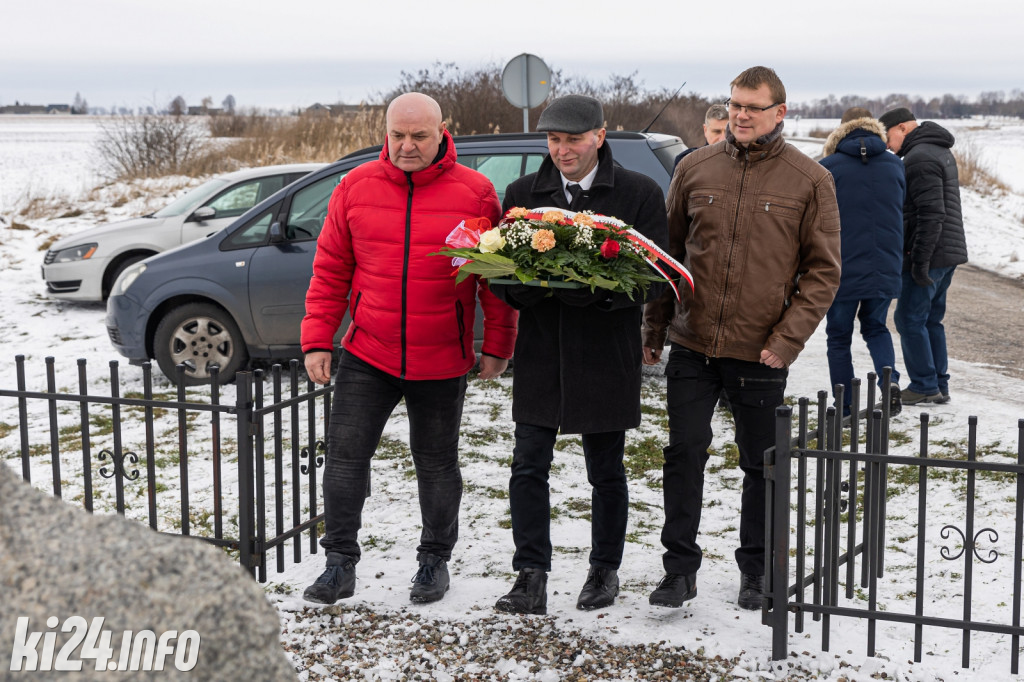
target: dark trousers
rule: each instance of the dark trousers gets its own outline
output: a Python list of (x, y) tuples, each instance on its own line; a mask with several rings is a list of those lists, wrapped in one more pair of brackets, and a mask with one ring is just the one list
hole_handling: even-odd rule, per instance
[(387, 421), (399, 401), (404, 398), (409, 419), (410, 447), (417, 477), (422, 529), (418, 553), (430, 553), (449, 560), (458, 536), (458, 519), (462, 490), (462, 480), (458, 462), (459, 430), (466, 384), (466, 376), (442, 380), (403, 380), (375, 368), (350, 353), (342, 353), (331, 412), (327, 453), (323, 482), (326, 532), (320, 543), (327, 552), (345, 554), (358, 560), (361, 553), (357, 539), (364, 501), (368, 495), (370, 465)]
[[(538, 568), (551, 571), (550, 508), (548, 479), (557, 431), (553, 428), (517, 423), (509, 489), (514, 545), (513, 568), (518, 571), (524, 568)], [(590, 565), (618, 569), (621, 562), (624, 547), (628, 510), (628, 492), (623, 460), (625, 431), (581, 435), (588, 478), (592, 488), (591, 530), (592, 542)]]
[(844, 384), (844, 414), (848, 413), (852, 398), (851, 388), (854, 371), (851, 348), (855, 317), (860, 323), (860, 331), (872, 359), (877, 381), (881, 382), (883, 367), (892, 367), (892, 384), (898, 384), (900, 375), (895, 366), (895, 354), (891, 335), (887, 327), (887, 318), (891, 299), (885, 298), (839, 301), (834, 301), (826, 315), (827, 357), (834, 397), (834, 386)]
[(946, 308), (947, 292), (955, 271), (955, 266), (930, 269), (928, 273), (933, 283), (926, 286), (917, 285), (908, 271), (903, 272), (901, 292), (894, 315), (894, 321), (900, 336), (904, 364), (910, 379), (907, 388), (912, 391), (926, 395), (938, 393), (949, 394), (947, 344), (943, 321)]
[(775, 408), (783, 402), (788, 370), (771, 368), (759, 363), (726, 358), (710, 358), (673, 343), (666, 369), (670, 440), (665, 453), (664, 475), (665, 523), (662, 534), (664, 568), (668, 573), (693, 574), (701, 567), (702, 552), (697, 540), (703, 502), (704, 469), (709, 457), (708, 449), (713, 439), (711, 420), (722, 389), (727, 393), (735, 423), (735, 439), (739, 452), (739, 464), (744, 473), (740, 525), (740, 545), (735, 554), (741, 572), (757, 575), (764, 575), (765, 519), (765, 482), (763, 476), (763, 452), (774, 445)]

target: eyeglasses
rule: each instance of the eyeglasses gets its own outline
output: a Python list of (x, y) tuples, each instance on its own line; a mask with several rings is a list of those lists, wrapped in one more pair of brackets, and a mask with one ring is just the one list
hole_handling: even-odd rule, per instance
[(731, 112), (736, 113), (743, 111), (749, 114), (753, 114), (762, 113), (768, 110), (781, 105), (783, 102), (778, 102), (764, 107), (752, 105), (741, 105), (734, 102), (730, 99), (727, 99), (724, 103), (729, 109)]

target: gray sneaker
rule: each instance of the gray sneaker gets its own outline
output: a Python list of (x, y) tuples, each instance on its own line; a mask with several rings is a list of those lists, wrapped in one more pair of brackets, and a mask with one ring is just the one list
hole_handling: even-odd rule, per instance
[(923, 394), (908, 389), (901, 392), (901, 401), (904, 406), (931, 403), (935, 404), (943, 402), (943, 397), (941, 393), (937, 392), (933, 394)]
[(410, 591), (410, 600), (415, 603), (428, 603), (438, 601), (443, 598), (450, 585), (450, 579), (446, 560), (433, 554), (420, 554), (419, 559), (419, 568), (411, 581), (413, 585)]

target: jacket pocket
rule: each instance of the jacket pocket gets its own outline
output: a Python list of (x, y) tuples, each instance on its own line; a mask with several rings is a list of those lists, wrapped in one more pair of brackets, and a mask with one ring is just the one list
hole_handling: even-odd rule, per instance
[(752, 218), (755, 224), (760, 227), (766, 238), (781, 238), (796, 239), (799, 235), (800, 226), (805, 210), (805, 205), (795, 198), (764, 195), (758, 195), (755, 200), (752, 211)]
[(464, 308), (461, 300), (456, 300), (455, 305), (455, 311), (458, 335), (458, 342), (461, 349), (463, 359), (466, 359), (466, 349), (464, 339), (465, 329)]
[(356, 296), (351, 306), (350, 315), (351, 320), (350, 324), (351, 328), (351, 332), (349, 338), (349, 342), (353, 341), (359, 329), (356, 319), (357, 310), (362, 296), (362, 290)]

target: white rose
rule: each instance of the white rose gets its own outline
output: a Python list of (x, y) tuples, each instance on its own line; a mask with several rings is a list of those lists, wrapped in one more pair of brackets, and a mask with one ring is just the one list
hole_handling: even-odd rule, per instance
[(495, 227), (481, 234), (478, 246), (481, 252), (486, 253), (494, 253), (498, 251), (506, 245), (506, 241), (499, 228)]

